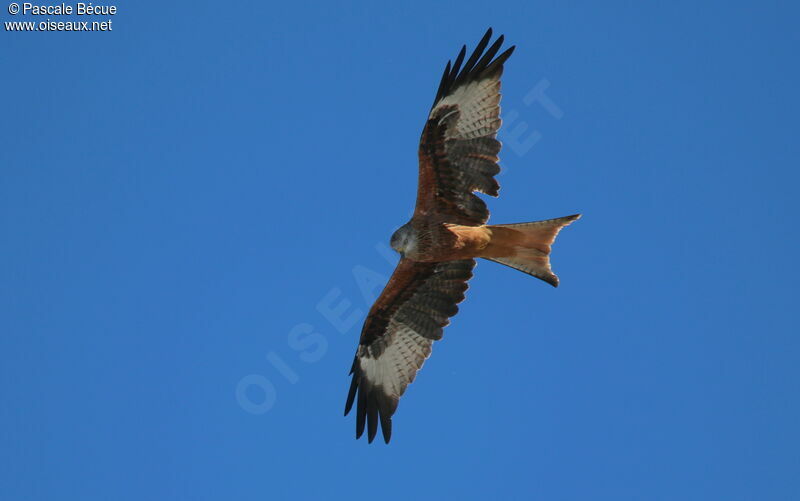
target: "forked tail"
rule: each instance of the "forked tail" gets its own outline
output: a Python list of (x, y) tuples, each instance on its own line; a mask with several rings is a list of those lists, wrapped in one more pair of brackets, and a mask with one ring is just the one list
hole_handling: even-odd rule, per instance
[(503, 264), (541, 279), (555, 287), (559, 285), (559, 279), (551, 270), (549, 257), (551, 250), (551, 246), (560, 230), (581, 217), (580, 213), (565, 217), (534, 222), (488, 226), (492, 233), (490, 242), (481, 257)]

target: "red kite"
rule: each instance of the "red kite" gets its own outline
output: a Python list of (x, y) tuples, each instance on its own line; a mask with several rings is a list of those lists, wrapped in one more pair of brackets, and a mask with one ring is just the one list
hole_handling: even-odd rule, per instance
[(549, 259), (551, 247), (560, 229), (579, 218), (580, 214), (535, 222), (500, 225), (486, 225), (489, 215), (486, 205), (474, 192), (498, 197), (499, 184), (494, 177), (499, 172), (498, 159), (501, 143), (495, 138), (499, 127), (500, 79), (504, 63), (514, 51), (513, 46), (495, 58), (504, 40), (502, 35), (486, 50), (493, 32), (490, 28), (462, 68), (467, 47), (462, 48), (453, 64), (447, 63), (432, 107), (422, 133), (419, 149), (418, 193), (413, 217), (391, 236), (391, 247), (402, 256), (389, 281), (367, 316), (351, 370), (352, 380), (345, 408), (346, 416), (357, 400), (356, 439), (362, 435), (366, 424), (370, 444), (376, 435), (379, 420), (385, 442), (390, 442), (393, 416), (401, 396), (430, 354), (433, 341), (441, 339), (444, 328), (458, 311), (457, 304), (462, 301), (478, 257), (500, 263), (541, 279), (556, 287), (559, 279), (551, 270)]

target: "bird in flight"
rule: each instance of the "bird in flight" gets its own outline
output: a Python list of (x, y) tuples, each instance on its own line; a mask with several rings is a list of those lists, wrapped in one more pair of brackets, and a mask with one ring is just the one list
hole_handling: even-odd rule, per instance
[(444, 328), (458, 311), (458, 304), (463, 300), (478, 257), (494, 261), (534, 276), (554, 286), (558, 286), (558, 278), (551, 270), (549, 258), (551, 247), (560, 229), (579, 218), (580, 214), (559, 218), (518, 224), (486, 225), (490, 214), (485, 203), (475, 192), (497, 197), (499, 185), (494, 176), (499, 173), (498, 156), (502, 144), (495, 138), (500, 125), (500, 79), (504, 64), (514, 50), (513, 46), (498, 55), (504, 37), (500, 36), (487, 50), (493, 32), (490, 28), (465, 63), (466, 45), (461, 49), (453, 64), (448, 61), (433, 104), (423, 129), (419, 147), (418, 191), (413, 218), (391, 235), (391, 247), (402, 256), (389, 281), (368, 313), (350, 373), (352, 379), (345, 407), (345, 416), (356, 404), (356, 438), (360, 438), (366, 426), (370, 444), (376, 436), (379, 421), (385, 443), (389, 443), (392, 430), (392, 417), (404, 392), (430, 354), (433, 342), (442, 338)]

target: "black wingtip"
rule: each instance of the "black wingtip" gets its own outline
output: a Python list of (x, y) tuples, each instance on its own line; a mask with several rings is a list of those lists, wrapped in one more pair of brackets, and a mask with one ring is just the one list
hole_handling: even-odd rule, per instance
[(344, 416), (347, 416), (351, 410), (354, 400), (356, 389), (356, 385), (355, 381), (351, 382), (351, 387), (347, 399), (344, 411)]
[(377, 397), (374, 393), (370, 395), (367, 405), (367, 416), (368, 438), (368, 443), (372, 443), (377, 433), (378, 423), (378, 413), (379, 415)]
[(466, 53), (466, 46), (463, 47), (454, 61), (448, 61), (447, 65), (441, 79), (432, 108), (444, 97), (464, 83), (484, 75), (490, 74), (498, 69), (513, 52), (514, 46), (502, 53), (499, 57), (494, 58), (504, 41), (504, 35), (500, 35), (491, 46), (487, 49), (493, 34), (493, 30), (490, 26), (466, 62), (461, 66)]
[(351, 409), (354, 402), (358, 385), (358, 374), (356, 374), (358, 367), (358, 361), (357, 357), (355, 357), (350, 371), (351, 379), (351, 384), (349, 389), (345, 407), (344, 412), (344, 416), (347, 416)]
[(388, 445), (391, 439), (392, 427), (391, 417), (385, 417), (383, 413), (381, 415), (381, 427), (384, 441)]
[(363, 378), (357, 357), (351, 370), (352, 379), (345, 407), (344, 415), (347, 416), (355, 403), (356, 413), (356, 431), (355, 438), (360, 439), (366, 430), (368, 443), (372, 443), (376, 437), (379, 426), (382, 432), (384, 442), (388, 444), (391, 438), (392, 428), (391, 418), (397, 407), (397, 399), (387, 394), (383, 393), (381, 387), (370, 384), (368, 380)]
[(358, 392), (357, 401), (356, 424), (356, 439), (360, 438), (364, 431), (366, 423), (367, 411), (367, 389), (362, 387)]
[(356, 439), (360, 439), (363, 434), (364, 430), (364, 425), (365, 421), (361, 419), (361, 415), (358, 415), (357, 418), (356, 434), (355, 437)]
[(451, 73), (457, 75), (459, 72), (464, 58), (466, 53), (466, 45), (463, 45), (461, 50), (458, 55), (454, 63), (453, 62)]
[(516, 46), (512, 46), (498, 56), (495, 59), (486, 69), (483, 73), (490, 74), (494, 72), (505, 63), (505, 62), (513, 53)]

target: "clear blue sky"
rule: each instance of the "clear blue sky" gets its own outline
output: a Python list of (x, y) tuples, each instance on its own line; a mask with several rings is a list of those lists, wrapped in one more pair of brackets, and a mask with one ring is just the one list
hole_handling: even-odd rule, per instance
[[(396, 499), (677, 500), (800, 500), (800, 342), (797, 329), (798, 233), (798, 8), (787, 2), (646, 5), (642, 2), (457, 2), (392, 5), (336, 2), (317, 7), (257, 2), (242, 4), (180, 1), (121, 3), (110, 33), (0, 33), (2, 111), (0, 147), (0, 498), (11, 500), (132, 500)], [(504, 74), (501, 198), (490, 201), (493, 222), (518, 222), (584, 213), (558, 240), (553, 260), (563, 285), (558, 289), (494, 263), (480, 261), (465, 304), (398, 408), (391, 445), (354, 440), (354, 416), (341, 417), (363, 313), (394, 266), (382, 254), (393, 230), (410, 216), (416, 189), (416, 146), (444, 64), (465, 43), (473, 47), (489, 25), (518, 47)], [(552, 104), (525, 98), (539, 85)], [(0, 20), (42, 19), (9, 15), (3, 3)]]

